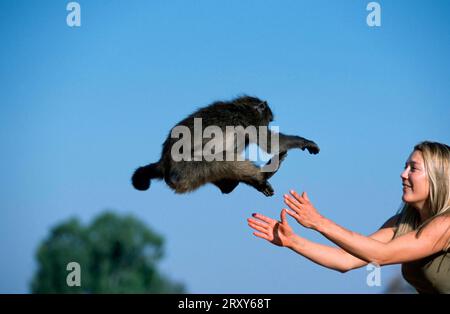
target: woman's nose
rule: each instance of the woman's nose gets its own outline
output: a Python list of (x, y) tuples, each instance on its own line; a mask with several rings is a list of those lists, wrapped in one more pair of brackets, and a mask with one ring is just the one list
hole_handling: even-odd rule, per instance
[(401, 176), (401, 178), (406, 180), (407, 178), (408, 180), (408, 168), (407, 168), (405, 169), (404, 169), (400, 176)]

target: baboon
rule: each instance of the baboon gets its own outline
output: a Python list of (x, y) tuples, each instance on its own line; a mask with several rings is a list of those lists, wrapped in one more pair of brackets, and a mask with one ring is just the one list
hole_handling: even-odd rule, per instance
[[(272, 196), (275, 192), (267, 180), (275, 173), (286, 156), (288, 150), (293, 148), (306, 149), (312, 154), (319, 154), (319, 146), (314, 142), (296, 135), (287, 135), (269, 130), (268, 126), (273, 120), (274, 116), (267, 102), (255, 97), (245, 95), (229, 101), (218, 101), (199, 109), (177, 124), (171, 131), (163, 144), (160, 160), (137, 169), (132, 176), (132, 185), (138, 190), (144, 191), (150, 188), (150, 179), (164, 179), (168, 186), (178, 193), (184, 193), (193, 191), (207, 183), (211, 183), (215, 185), (225, 194), (232, 192), (240, 182), (250, 185), (267, 196)], [(216, 157), (222, 154), (231, 153), (236, 157), (241, 154), (250, 143), (255, 143), (268, 153), (275, 155), (263, 168), (256, 166), (251, 160), (225, 159), (205, 160), (205, 158), (198, 160), (187, 159), (175, 161), (173, 157), (174, 144), (179, 140), (173, 136), (175, 127), (183, 127), (194, 134), (195, 119), (201, 119), (202, 131), (211, 126), (216, 126), (226, 134), (218, 143), (224, 143), (214, 153)], [(240, 126), (243, 130), (253, 126), (257, 133), (257, 142), (246, 134), (234, 133), (231, 140), (226, 132), (226, 126)], [(201, 138), (200, 147), (196, 147), (194, 140), (190, 138), (188, 151), (182, 151), (186, 148), (182, 146), (177, 153), (192, 155), (204, 148), (210, 139)], [(267, 137), (266, 145), (261, 145), (260, 136), (262, 131), (266, 131)], [(278, 136), (278, 149), (272, 148), (274, 136)], [(244, 142), (240, 144), (235, 138), (240, 135), (244, 135)], [(271, 171), (265, 171), (271, 167)]]

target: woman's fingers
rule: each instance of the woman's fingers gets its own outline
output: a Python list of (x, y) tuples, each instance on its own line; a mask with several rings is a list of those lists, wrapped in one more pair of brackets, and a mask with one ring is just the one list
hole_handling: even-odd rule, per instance
[(283, 224), (287, 224), (286, 213), (287, 210), (286, 209), (282, 209), (280, 216), (281, 220), (282, 225)]
[(252, 223), (259, 226), (264, 228), (268, 228), (269, 226), (269, 224), (265, 222), (251, 218), (249, 218), (246, 220), (250, 223)]
[(281, 223), (284, 224), (288, 225), (287, 217), (286, 215), (288, 214), (294, 218), (298, 217), (298, 215), (296, 213), (285, 208), (283, 208), (281, 212)]
[(277, 222), (273, 219), (258, 213), (255, 213), (251, 215), (253, 216), (253, 217), (263, 221), (269, 224), (274, 224), (272, 223)]
[(269, 237), (265, 234), (263, 233), (257, 232), (255, 232), (252, 234), (256, 236), (264, 239), (270, 241)]
[(292, 217), (297, 220), (300, 218), (298, 214), (296, 212), (285, 209), (284, 209), (286, 212), (288, 214)]
[(301, 210), (298, 205), (293, 203), (290, 199), (286, 198), (285, 197), (284, 201), (289, 207), (290, 208), (297, 213), (297, 212)]
[(305, 196), (305, 192), (304, 191), (301, 197), (296, 191), (292, 190), (290, 190), (290, 192), (295, 199), (301, 204), (304, 204), (308, 202), (310, 200), (303, 197)]
[(265, 228), (250, 222), (247, 224), (252, 228), (256, 230), (261, 232), (262, 233), (266, 234), (267, 233), (267, 229)]
[(294, 198), (292, 197), (287, 194), (285, 194), (284, 197), (285, 201), (287, 199), (289, 200), (298, 207), (300, 208), (302, 205), (303, 204), (299, 202)]
[(302, 195), (304, 199), (308, 202), (310, 202), (309, 198), (306, 192), (302, 192), (304, 193)]

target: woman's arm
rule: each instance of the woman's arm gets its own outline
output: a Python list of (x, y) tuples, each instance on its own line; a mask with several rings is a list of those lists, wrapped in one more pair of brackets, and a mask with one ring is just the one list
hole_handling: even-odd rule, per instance
[(393, 264), (413, 261), (433, 254), (442, 250), (450, 238), (450, 217), (440, 217), (433, 220), (422, 230), (422, 234), (416, 238), (416, 231), (414, 231), (384, 243), (372, 238), (364, 236), (346, 229), (320, 215), (312, 205), (305, 192), (302, 196), (291, 190), (292, 197), (285, 194), (285, 203), (294, 211), (286, 211), (292, 216), (301, 224), (304, 226), (318, 231), (330, 240), (349, 253), (367, 262), (375, 263), (379, 265)]
[(380, 242), (348, 230), (327, 219), (323, 222), (317, 230), (330, 240), (348, 252), (366, 261), (382, 265), (403, 263), (417, 260), (426, 257), (443, 250), (446, 242), (450, 237), (450, 219), (445, 217), (439, 217), (432, 221), (422, 231), (419, 237), (417, 237), (417, 231), (413, 231), (394, 239), (387, 243)]
[[(344, 272), (364, 266), (368, 264), (368, 262), (351, 254), (339, 247), (333, 247), (313, 242), (299, 236), (295, 236), (292, 247), (289, 248), (314, 262), (331, 269), (337, 270), (344, 273)], [(393, 238), (395, 230), (395, 226), (398, 216), (393, 216), (378, 230), (368, 237), (382, 243), (387, 243)]]
[[(297, 235), (293, 232), (286, 219), (286, 211), (282, 211), (281, 216), (281, 222), (260, 214), (254, 214), (253, 217), (248, 219), (249, 226), (258, 231), (254, 233), (257, 236), (263, 238), (276, 245), (287, 247), (301, 255), (318, 264), (331, 269), (343, 272), (363, 266), (367, 264), (367, 262), (350, 254), (338, 247), (333, 247), (313, 242)], [(370, 236), (372, 238), (378, 241), (387, 242), (391, 240), (394, 234), (394, 227), (398, 216), (394, 216), (387, 221), (379, 230)]]

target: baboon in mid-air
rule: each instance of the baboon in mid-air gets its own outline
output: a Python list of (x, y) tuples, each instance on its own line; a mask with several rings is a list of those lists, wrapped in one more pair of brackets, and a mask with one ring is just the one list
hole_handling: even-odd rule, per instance
[[(227, 194), (233, 191), (240, 182), (250, 185), (267, 196), (272, 196), (274, 192), (268, 180), (279, 168), (280, 163), (286, 156), (288, 150), (293, 148), (306, 149), (312, 154), (316, 154), (320, 151), (318, 145), (314, 142), (299, 136), (276, 133), (268, 129), (268, 125), (273, 119), (273, 114), (267, 102), (254, 97), (242, 96), (229, 101), (218, 101), (199, 109), (180, 122), (172, 129), (164, 143), (160, 160), (137, 169), (132, 176), (132, 183), (135, 188), (143, 191), (149, 188), (151, 179), (164, 179), (168, 186), (178, 193), (184, 193), (192, 191), (207, 183), (211, 183), (217, 186), (222, 192)], [(249, 144), (256, 142), (260, 148), (275, 156), (262, 168), (256, 166), (251, 160), (225, 159), (205, 160), (205, 158), (197, 159), (179, 160), (175, 161), (173, 157), (173, 146), (179, 139), (172, 136), (174, 128), (181, 127), (187, 128), (194, 135), (195, 119), (201, 119), (202, 131), (209, 126), (216, 126), (224, 132), (222, 151), (218, 150), (215, 154), (224, 154), (232, 152), (236, 156), (242, 153)], [(237, 133), (230, 139), (226, 130), (226, 126), (242, 126), (241, 130), (254, 125), (257, 132), (257, 139), (260, 139), (261, 131), (266, 131), (266, 146), (244, 134), (244, 142), (241, 146), (235, 139)], [(180, 150), (180, 153), (194, 155), (199, 149), (191, 138), (190, 152)], [(275, 135), (278, 139), (278, 148), (277, 152), (270, 146)], [(200, 150), (212, 139), (202, 138)], [(275, 161), (279, 162), (269, 171), (265, 171)]]

